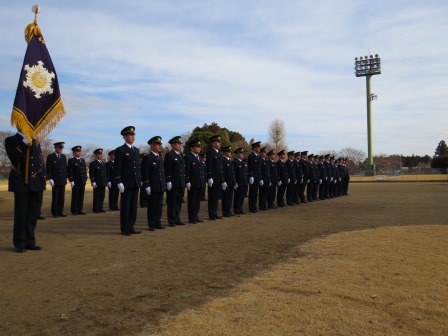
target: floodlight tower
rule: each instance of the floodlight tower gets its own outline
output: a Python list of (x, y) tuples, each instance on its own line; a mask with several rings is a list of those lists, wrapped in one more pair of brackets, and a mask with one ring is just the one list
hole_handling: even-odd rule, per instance
[(377, 53), (374, 58), (371, 54), (370, 57), (366, 56), (365, 57), (355, 58), (355, 73), (356, 77), (366, 77), (367, 118), (368, 147), (368, 171), (375, 175), (375, 167), (373, 162), (372, 143), (372, 136), (371, 113), (371, 101), (377, 97), (371, 93), (370, 82), (371, 76), (381, 74), (381, 60)]

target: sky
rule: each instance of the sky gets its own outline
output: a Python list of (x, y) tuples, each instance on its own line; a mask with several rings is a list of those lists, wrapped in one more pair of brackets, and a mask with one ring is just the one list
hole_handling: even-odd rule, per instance
[[(367, 151), (366, 78), (354, 76), (354, 57), (379, 54), (382, 64), (382, 74), (371, 77), (371, 88), (377, 99), (372, 102), (373, 154), (433, 155), (440, 140), (448, 140), (448, 96), (447, 91), (448, 67), (446, 63), (448, 52), (448, 2), (440, 0), (413, 1), (391, 0), (365, 1), (235, 0), (217, 1), (183, 0), (71, 1), (61, 0), (41, 0), (38, 21), (57, 72), (62, 98), (68, 113), (48, 136), (55, 141), (65, 141), (67, 147), (92, 144), (105, 148), (114, 148), (122, 144), (121, 129), (129, 125), (136, 126), (136, 144), (143, 144), (154, 135), (161, 135), (165, 144), (171, 137), (193, 131), (194, 127), (215, 122), (250, 139), (267, 142), (269, 125), (276, 118), (283, 120), (286, 127), (286, 141), (290, 150), (317, 152), (350, 147)], [(10, 116), (26, 47), (23, 30), (34, 18), (31, 8), (36, 2), (0, 0), (0, 60), (1, 64), (0, 89), (0, 130), (14, 131), (10, 124)]]

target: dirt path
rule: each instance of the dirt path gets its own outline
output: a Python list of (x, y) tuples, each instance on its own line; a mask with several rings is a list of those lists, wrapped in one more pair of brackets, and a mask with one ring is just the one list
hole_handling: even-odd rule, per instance
[[(202, 304), (216, 297), (224, 296), (239, 283), (278, 263), (297, 256), (296, 246), (312, 238), (336, 232), (384, 226), (422, 224), (448, 224), (448, 183), (373, 183), (369, 184), (352, 184), (349, 196), (316, 203), (190, 225), (153, 232), (145, 231), (140, 235), (126, 237), (119, 235), (118, 212), (55, 219), (51, 218), (39, 222), (37, 232), (38, 243), (45, 247), (41, 252), (28, 251), (22, 255), (12, 253), (12, 194), (0, 191), (0, 258), (2, 266), (0, 281), (3, 293), (0, 299), (0, 335), (130, 335), (157, 326), (162, 318)], [(137, 229), (145, 229), (146, 209), (139, 209)], [(47, 216), (50, 198), (46, 196), (43, 212)], [(85, 199), (90, 206), (91, 193)], [(206, 210), (206, 202), (201, 207)]]

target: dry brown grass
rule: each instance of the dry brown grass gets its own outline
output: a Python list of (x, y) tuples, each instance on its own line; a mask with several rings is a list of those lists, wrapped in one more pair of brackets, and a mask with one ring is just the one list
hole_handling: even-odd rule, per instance
[(197, 309), (187, 311), (177, 316), (167, 317), (161, 324), (160, 332), (152, 335), (442, 335), (448, 335), (448, 226), (412, 226), (408, 227), (391, 227), (335, 234), (303, 245), (299, 249), (305, 256), (276, 266), (236, 288), (228, 297), (216, 299)]

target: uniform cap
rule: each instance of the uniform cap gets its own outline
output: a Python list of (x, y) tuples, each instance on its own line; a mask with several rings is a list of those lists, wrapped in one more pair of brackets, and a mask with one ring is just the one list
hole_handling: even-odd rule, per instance
[(211, 142), (212, 142), (216, 141), (221, 142), (221, 136), (219, 135), (214, 135), (210, 137), (209, 140)]
[(115, 150), (113, 150), (108, 153), (109, 156), (114, 155), (115, 155)]
[(134, 135), (135, 133), (135, 127), (133, 126), (128, 126), (122, 129), (124, 130), (121, 131), (121, 135), (129, 135), (127, 134)]
[(147, 143), (150, 145), (153, 144), (157, 144), (161, 145), (162, 144), (161, 140), (163, 139), (159, 136), (155, 136), (150, 139), (149, 139)]
[(199, 139), (195, 139), (191, 141), (190, 142), (190, 147), (201, 147), (201, 141)]
[(260, 149), (260, 152), (262, 152), (266, 153), (266, 147), (264, 147)]
[(237, 148), (234, 152), (236, 154), (245, 152), (243, 151), (245, 150), (241, 147)]
[(308, 154), (308, 151), (302, 151), (301, 154), (303, 156)]
[(182, 144), (181, 137), (182, 136), (177, 136), (173, 137), (173, 138), (169, 140), (169, 144)]
[(252, 143), (251, 146), (252, 148), (259, 147), (261, 146), (261, 142), (259, 141)]
[(275, 150), (269, 150), (271, 151), (267, 152), (268, 157), (269, 156), (275, 154), (274, 151)]
[(314, 156), (314, 154), (310, 154), (309, 153), (308, 158), (313, 158)]
[(284, 155), (285, 154), (285, 150), (281, 150), (280, 153), (279, 151), (277, 155)]
[(232, 151), (232, 147), (230, 146), (224, 146), (226, 147), (222, 147), (221, 150), (221, 151), (226, 152), (230, 152)]
[(75, 146), (70, 149), (74, 152), (80, 152), (82, 148), (82, 146)]
[(99, 149), (95, 149), (93, 153), (96, 154), (102, 154), (103, 153), (103, 149), (101, 148), (97, 148)]
[(56, 147), (64, 148), (64, 146), (65, 142), (57, 142), (52, 145)]
[(297, 152), (295, 152), (294, 156), (297, 157), (301, 156), (301, 152), (299, 151)]
[(288, 156), (293, 156), (295, 152), (294, 151), (291, 151), (287, 152)]

